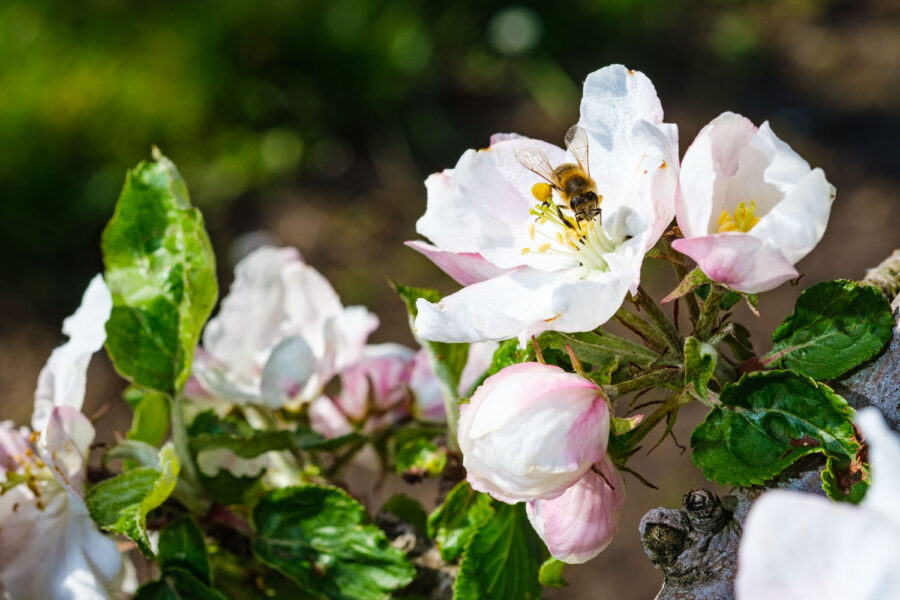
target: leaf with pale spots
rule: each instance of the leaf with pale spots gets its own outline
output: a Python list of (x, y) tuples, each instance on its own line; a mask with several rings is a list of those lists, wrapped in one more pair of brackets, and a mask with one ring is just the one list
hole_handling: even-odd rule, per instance
[(135, 541), (143, 553), (149, 557), (153, 556), (146, 530), (146, 519), (149, 512), (163, 503), (174, 490), (180, 467), (175, 450), (171, 443), (167, 443), (159, 452), (159, 468), (147, 467), (138, 467), (101, 482), (89, 490), (85, 499), (88, 510), (92, 518), (101, 528), (114, 533), (125, 535)]

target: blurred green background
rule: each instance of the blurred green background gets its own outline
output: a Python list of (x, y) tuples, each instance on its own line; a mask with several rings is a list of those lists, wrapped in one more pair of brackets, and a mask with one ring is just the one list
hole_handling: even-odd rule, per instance
[[(27, 421), (37, 374), (52, 347), (60, 342), (59, 321), (74, 309), (89, 278), (101, 268), (98, 237), (111, 212), (126, 171), (157, 145), (178, 164), (208, 222), (224, 284), (241, 249), (263, 240), (294, 245), (332, 280), (346, 304), (366, 304), (383, 318), (375, 339), (411, 342), (402, 308), (390, 292), (385, 279), (452, 290), (451, 282), (400, 242), (415, 237), (415, 219), (425, 210), (424, 177), (452, 165), (466, 148), (485, 146), (491, 132), (512, 131), (557, 142), (577, 118), (581, 81), (589, 72), (615, 61), (644, 72), (654, 81), (670, 122), (678, 122), (683, 149), (704, 124), (726, 109), (742, 113), (756, 122), (770, 119), (776, 132), (814, 165), (823, 167), (839, 193), (823, 244), (799, 265), (803, 286), (832, 277), (858, 278), (900, 243), (900, 151), (900, 5), (894, 0), (584, 0), (568, 3), (531, 3), (347, 0), (292, 2), (282, 0), (141, 3), (117, 0), (4, 0), (0, 5), (0, 301), (0, 417)], [(656, 493), (629, 482), (634, 494), (615, 545), (597, 560), (571, 572), (577, 585), (556, 598), (650, 598), (661, 581), (636, 546), (636, 520), (651, 506), (676, 503), (687, 486), (700, 483), (686, 456), (645, 467), (663, 489)], [(763, 318), (744, 316), (765, 351), (767, 331), (790, 310), (797, 289), (786, 286), (762, 298)], [(93, 361), (88, 405), (96, 408), (115, 399), (119, 388), (105, 361)], [(651, 288), (663, 293), (675, 283), (649, 269)]]

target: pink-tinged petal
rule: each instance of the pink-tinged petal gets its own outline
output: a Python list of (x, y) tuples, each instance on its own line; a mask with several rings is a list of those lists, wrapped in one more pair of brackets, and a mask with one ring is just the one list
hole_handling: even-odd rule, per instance
[(326, 396), (321, 396), (311, 403), (309, 407), (309, 416), (312, 429), (327, 438), (332, 438), (341, 436), (352, 432), (354, 429), (343, 413), (331, 399)]
[(367, 345), (360, 361), (340, 373), (341, 391), (334, 400), (337, 405), (348, 418), (355, 421), (361, 420), (370, 410), (382, 411), (394, 408), (401, 408), (408, 398), (408, 384), (415, 354), (413, 350), (398, 344)]
[(408, 241), (404, 244), (425, 256), (459, 284), (465, 286), (484, 281), (505, 273), (510, 270), (500, 268), (487, 261), (479, 253), (452, 252), (443, 250), (428, 243), (417, 241)]
[(742, 153), (758, 130), (756, 126), (743, 116), (726, 111), (705, 126), (699, 133), (685, 153), (680, 175), (680, 192), (676, 205), (678, 225), (686, 237), (706, 236), (710, 231), (710, 224), (718, 218), (726, 203), (725, 198), (729, 179), (737, 174)]
[(537, 363), (523, 363), (508, 367), (488, 379), (473, 395), (469, 403), (461, 405), (458, 437), (468, 480), (474, 489), (491, 494), (495, 498), (508, 503), (556, 497), (581, 478), (591, 465), (603, 458), (609, 433), (609, 416), (606, 403), (593, 383), (556, 367)]
[(45, 461), (59, 481), (70, 493), (80, 496), (86, 470), (90, 446), (95, 437), (95, 430), (89, 419), (79, 411), (70, 407), (57, 407), (52, 411), (46, 428), (42, 434), (41, 441)]
[(748, 293), (757, 293), (767, 291), (799, 275), (793, 266), (778, 249), (748, 234), (732, 232), (693, 238), (678, 239), (673, 242), (673, 248), (695, 260), (703, 272), (712, 279), (736, 290)]
[(526, 137), (516, 133), (496, 133), (491, 135), (490, 140), (490, 145), (492, 146), (498, 143), (513, 140), (522, 139)]
[(28, 434), (27, 430), (17, 430), (11, 421), (0, 422), (0, 471), (15, 471), (19, 468), (22, 458), (31, 447), (28, 438)]
[(64, 321), (63, 332), (70, 337), (69, 341), (54, 350), (40, 374), (34, 400), (34, 411), (32, 417), (32, 428), (38, 432), (45, 427), (51, 411), (58, 406), (68, 406), (80, 411), (84, 400), (87, 369), (92, 355), (103, 346), (106, 338), (105, 325), (109, 318), (112, 308), (112, 296), (101, 275), (93, 278), (85, 292), (80, 306), (75, 313)]
[(663, 110), (653, 85), (644, 74), (627, 69), (621, 65), (611, 65), (590, 74), (585, 81), (579, 125), (588, 132), (590, 173), (597, 185), (597, 192), (604, 197), (601, 206), (606, 220), (608, 214), (625, 207), (638, 212), (650, 227), (651, 235), (647, 238), (645, 250), (651, 248), (675, 215), (675, 199), (678, 175), (678, 134), (676, 125), (663, 123)]
[(529, 502), (526, 507), (528, 517), (535, 530), (545, 543), (553, 557), (566, 563), (575, 564), (587, 562), (605, 549), (613, 539), (617, 529), (625, 494), (624, 483), (606, 456), (599, 465), (604, 477), (590, 471), (557, 498)]
[(425, 182), (428, 194), (426, 213), (417, 221), (417, 231), (442, 250), (460, 253), (478, 253), (499, 268), (511, 269), (523, 265), (549, 270), (568, 264), (568, 260), (549, 254), (522, 254), (522, 249), (533, 244), (528, 230), (535, 220), (530, 212), (537, 202), (531, 192), (532, 186), (545, 180), (522, 165), (515, 154), (524, 149), (545, 153), (551, 165), (559, 165), (565, 161), (565, 151), (551, 144), (527, 138), (516, 138), (498, 142), (483, 150), (470, 150), (463, 154), (455, 168), (431, 175)]
[(444, 403), (444, 393), (443, 386), (432, 368), (427, 351), (423, 349), (416, 353), (410, 375), (409, 386), (413, 393), (414, 399), (412, 410), (413, 416), (418, 419), (443, 423), (446, 419), (446, 411)]

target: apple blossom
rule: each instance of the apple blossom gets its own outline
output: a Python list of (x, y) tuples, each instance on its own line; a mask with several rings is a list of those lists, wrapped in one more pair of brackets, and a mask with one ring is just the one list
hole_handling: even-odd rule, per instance
[(883, 600), (896, 597), (900, 586), (900, 516), (897, 511), (900, 493), (900, 436), (889, 429), (880, 413), (873, 407), (858, 412), (856, 420), (867, 442), (871, 469), (871, 485), (859, 506), (839, 504), (822, 497), (790, 491), (776, 490), (768, 492), (753, 505), (745, 524), (739, 554), (736, 590), (738, 600), (776, 600), (799, 599), (834, 600), (849, 598), (857, 600)]
[(712, 279), (742, 292), (753, 293), (767, 291), (798, 275), (794, 265), (811, 251), (822, 238), (836, 192), (820, 168), (813, 168), (773, 133), (767, 121), (758, 128), (746, 118), (726, 111), (703, 128), (685, 153), (680, 176), (680, 193), (676, 202), (677, 221), (685, 237), (674, 242), (673, 247), (696, 261), (703, 272)]
[[(79, 411), (84, 399), (86, 372), (91, 356), (105, 341), (104, 327), (112, 307), (110, 293), (100, 275), (92, 280), (76, 313), (65, 320), (62, 331), (71, 337), (69, 341), (54, 350), (39, 378), (32, 421), (42, 432), (31, 433), (26, 429), (16, 430), (8, 423), (0, 423), (0, 478), (9, 488), (0, 497), (0, 586), (12, 600), (99, 600), (125, 597), (137, 587), (132, 565), (118, 550), (115, 542), (99, 532), (87, 512), (82, 493), (89, 450), (95, 436), (94, 425)], [(41, 576), (35, 576), (35, 565), (41, 565)]]
[(577, 482), (556, 498), (529, 502), (526, 507), (528, 518), (535, 530), (545, 543), (553, 557), (566, 563), (575, 564), (586, 562), (593, 558), (607, 547), (615, 535), (621, 510), (624, 504), (624, 483), (607, 455), (597, 466), (602, 472), (602, 476), (590, 470)]
[(475, 392), (469, 402), (461, 405), (458, 438), (469, 483), (477, 490), (488, 493), (498, 500), (511, 503), (557, 497), (584, 476), (594, 463), (604, 459), (609, 432), (609, 411), (606, 401), (595, 384), (577, 375), (565, 372), (559, 367), (537, 363), (521, 363), (507, 367), (487, 379)]
[[(443, 385), (435, 373), (427, 351), (422, 349), (415, 355), (408, 385), (413, 393), (412, 412), (415, 417), (427, 421), (442, 422), (446, 420)], [(460, 398), (468, 396), (474, 386), (490, 367), (494, 353), (500, 344), (493, 342), (480, 342), (470, 344), (466, 363), (461, 373), (457, 392)]]
[(416, 333), (425, 339), (450, 342), (467, 342), (524, 338), (548, 329), (563, 331), (590, 331), (608, 320), (618, 309), (629, 289), (636, 290), (644, 253), (652, 247), (673, 217), (678, 166), (677, 127), (663, 122), (663, 112), (652, 83), (642, 74), (616, 64), (591, 73), (585, 81), (579, 124), (588, 138), (588, 167), (601, 200), (601, 214), (586, 220), (576, 220), (568, 206), (557, 211), (534, 186), (547, 183), (518, 160), (521, 151), (544, 153), (552, 167), (575, 160), (565, 150), (548, 143), (511, 134), (495, 135), (488, 149), (467, 151), (453, 168), (427, 178), (428, 209), (417, 223), (417, 231), (434, 244), (410, 243), (466, 287), (434, 304), (421, 299), (417, 303)]
[(235, 270), (235, 280), (223, 301), (218, 315), (209, 321), (203, 335), (203, 351), (194, 362), (194, 374), (201, 385), (212, 395), (223, 400), (240, 403), (264, 403), (276, 408), (312, 400), (318, 396), (322, 387), (338, 372), (360, 359), (368, 334), (377, 327), (378, 319), (363, 307), (343, 307), (333, 288), (321, 274), (303, 261), (299, 253), (293, 248), (261, 247), (239, 262)]

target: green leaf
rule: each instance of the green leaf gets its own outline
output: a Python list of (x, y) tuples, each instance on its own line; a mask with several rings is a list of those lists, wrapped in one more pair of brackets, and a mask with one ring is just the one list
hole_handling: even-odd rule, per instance
[(293, 433), (287, 430), (275, 431), (263, 431), (255, 430), (249, 435), (220, 435), (204, 433), (190, 438), (190, 444), (192, 452), (197, 453), (211, 449), (228, 449), (238, 456), (244, 458), (252, 458), (269, 451), (289, 449), (294, 446)]
[(490, 376), (497, 373), (505, 367), (524, 362), (536, 361), (533, 344), (527, 343), (525, 348), (520, 347), (518, 339), (511, 339), (502, 342), (494, 353), (491, 364), (487, 372), (486, 376)]
[(153, 556), (146, 530), (146, 517), (149, 512), (163, 503), (174, 490), (180, 468), (175, 450), (171, 443), (167, 443), (159, 452), (159, 469), (148, 467), (138, 467), (101, 482), (92, 488), (87, 494), (85, 500), (89, 512), (94, 521), (102, 528), (111, 532), (125, 535), (135, 541), (143, 553), (149, 557)]
[(181, 388), (189, 375), (194, 352), (201, 330), (213, 307), (217, 294), (214, 254), (199, 211), (191, 207), (185, 184), (172, 162), (155, 150), (154, 161), (141, 163), (128, 174), (113, 217), (104, 230), (101, 243), (106, 270), (105, 278), (113, 296), (113, 309), (106, 326), (107, 336), (106, 347), (115, 367), (122, 375), (140, 386), (173, 395)]
[(822, 472), (823, 488), (829, 498), (838, 501), (857, 504), (865, 497), (869, 484), (869, 469), (858, 459), (851, 461), (829, 457), (825, 468)]
[(538, 339), (540, 346), (562, 351), (569, 345), (577, 358), (583, 363), (594, 365), (607, 365), (614, 361), (624, 365), (633, 364), (643, 369), (648, 367), (658, 359), (658, 354), (641, 345), (605, 332), (565, 333), (550, 331), (542, 334)]
[[(416, 301), (421, 297), (429, 302), (436, 302), (440, 300), (440, 295), (436, 290), (423, 288), (414, 288), (393, 283), (393, 288), (406, 305), (409, 315), (410, 327), (417, 340), (426, 351), (433, 371), (441, 383), (441, 387), (446, 405), (450, 411), (455, 408), (460, 398), (459, 389), (460, 377), (468, 358), (469, 345), (434, 342), (422, 339), (417, 336), (414, 323), (417, 315)], [(456, 420), (458, 415), (448, 415), (448, 420)]]
[(633, 415), (635, 416), (625, 418), (613, 417), (610, 418), (610, 434), (612, 435), (621, 436), (635, 429), (644, 419), (644, 415)]
[(447, 463), (447, 453), (431, 441), (423, 438), (416, 438), (400, 447), (396, 454), (395, 461), (395, 468), (398, 475), (411, 474), (419, 476), (437, 476), (442, 473)]
[(739, 361), (745, 361), (755, 356), (749, 330), (745, 327), (737, 323), (730, 323), (731, 330), (723, 340), (732, 352), (735, 358)]
[(164, 440), (169, 430), (170, 414), (170, 404), (169, 399), (165, 394), (157, 392), (140, 390), (142, 393), (134, 406), (134, 412), (131, 428), (127, 435), (128, 439), (145, 442), (153, 446), (159, 446)]
[(333, 438), (326, 438), (320, 434), (311, 430), (306, 429), (302, 429), (295, 432), (293, 438), (293, 442), (296, 447), (301, 450), (328, 451), (335, 451), (350, 445), (362, 443), (368, 439), (366, 436), (356, 432), (352, 432)]
[(798, 296), (793, 313), (773, 332), (774, 348), (768, 356), (774, 360), (773, 364), (781, 364), (818, 380), (834, 379), (869, 360), (879, 353), (892, 336), (894, 322), (889, 300), (876, 288), (845, 280), (817, 283)]
[(428, 535), (436, 540), (442, 557), (447, 562), (453, 562), (462, 555), (463, 551), (473, 535), (493, 514), (490, 496), (472, 490), (468, 483), (464, 481), (456, 485), (448, 495), (443, 504), (433, 511), (428, 518)]
[(682, 297), (693, 291), (700, 286), (706, 285), (710, 283), (710, 278), (704, 274), (700, 268), (696, 267), (687, 274), (673, 291), (660, 301), (662, 305)]
[(551, 557), (544, 562), (540, 568), (539, 575), (539, 581), (542, 586), (553, 588), (563, 588), (569, 584), (563, 578), (563, 573), (566, 563)]
[(454, 586), (454, 600), (539, 600), (541, 591), (539, 573), (545, 546), (531, 526), (527, 518), (524, 503), (510, 505), (494, 501), (495, 514), (478, 529), (466, 548)]
[(290, 578), (306, 591), (335, 600), (377, 600), (389, 598), (391, 591), (407, 585), (416, 573), (399, 549), (391, 547), (383, 532), (367, 522), (364, 508), (342, 490), (312, 485), (304, 485), (270, 491), (254, 508), (253, 519), (258, 534), (253, 541), (253, 550), (258, 558)]
[(224, 596), (212, 590), (203, 582), (187, 571), (177, 568), (173, 568), (163, 573), (160, 579), (141, 586), (133, 597), (134, 600), (227, 600)]
[(693, 461), (707, 478), (721, 483), (739, 486), (760, 485), (773, 477), (801, 457), (814, 452), (821, 452), (829, 456), (852, 460), (859, 448), (851, 420), (852, 410), (843, 399), (826, 386), (802, 375), (789, 371), (754, 372), (744, 376), (735, 384), (727, 384), (720, 397), (721, 406), (714, 408), (692, 434)]
[(193, 517), (183, 516), (167, 524), (160, 532), (158, 560), (160, 568), (164, 573), (176, 569), (182, 569), (190, 573), (207, 586), (211, 585), (210, 566), (203, 535)]
[(718, 356), (714, 347), (693, 337), (687, 337), (684, 346), (685, 368), (685, 387), (705, 401), (709, 399), (707, 387), (715, 371)]
[(382, 506), (380, 511), (392, 514), (402, 520), (416, 528), (421, 535), (427, 535), (427, 515), (421, 504), (417, 501), (403, 494), (398, 493), (390, 497)]

